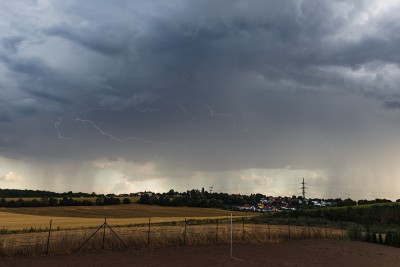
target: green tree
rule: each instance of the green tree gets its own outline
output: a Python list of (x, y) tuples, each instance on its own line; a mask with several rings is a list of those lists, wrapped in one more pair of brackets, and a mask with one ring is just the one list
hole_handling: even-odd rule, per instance
[(0, 201), (0, 207), (6, 207), (7, 206), (7, 202), (5, 198), (1, 198)]
[(170, 206), (171, 204), (171, 202), (169, 197), (170, 196), (166, 195), (163, 194), (159, 196), (159, 200), (158, 201), (159, 205), (164, 206)]
[(48, 206), (58, 206), (59, 202), (58, 199), (56, 199), (52, 197), (50, 197), (48, 201)]
[(352, 206), (356, 205), (356, 201), (353, 200), (349, 198), (348, 198), (344, 200), (343, 199), (342, 205), (345, 206)]
[(150, 196), (147, 194), (142, 194), (139, 200), (139, 203), (142, 204), (150, 204)]
[(99, 196), (101, 197), (96, 198), (95, 203), (97, 205), (104, 205), (104, 201), (105, 197), (103, 196)]
[(130, 199), (131, 198), (124, 198), (122, 202), (124, 203), (122, 204), (131, 204), (132, 203)]

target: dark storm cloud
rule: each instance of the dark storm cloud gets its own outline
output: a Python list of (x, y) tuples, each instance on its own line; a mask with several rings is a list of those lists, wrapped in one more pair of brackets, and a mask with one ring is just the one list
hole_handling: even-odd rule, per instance
[[(26, 140), (27, 151), (15, 150), (23, 157), (30, 156), (43, 161), (56, 155), (82, 162), (108, 157), (123, 158), (137, 162), (155, 161), (158, 168), (168, 171), (176, 168), (191, 171), (257, 168), (283, 168), (289, 166), (304, 168), (330, 168), (333, 162), (351, 162), (364, 157), (361, 148), (375, 142), (375, 133), (369, 132), (371, 128), (389, 129), (382, 136), (389, 136), (379, 149), (384, 150), (396, 137), (391, 135), (394, 122), (387, 118), (381, 106), (391, 109), (398, 109), (399, 60), (398, 5), (376, 14), (374, 4), (364, 1), (167, 1), (152, 2), (142, 1), (127, 2), (91, 1), (52, 2), (39, 22), (27, 21), (30, 26), (22, 27), (15, 20), (30, 20), (21, 13), (19, 18), (6, 17), (14, 27), (1, 38), (0, 65), (1, 84), (13, 89), (5, 106), (10, 120), (19, 118), (2, 135), (14, 135), (18, 132)], [(156, 145), (138, 141), (117, 142), (110, 135), (119, 139), (135, 137), (160, 143)], [(103, 132), (88, 123), (77, 121), (76, 117), (93, 121)], [(62, 116), (62, 121), (56, 129), (53, 124)], [(84, 113), (92, 107), (103, 108)], [(34, 18), (42, 13), (32, 13)]]
[(9, 115), (6, 110), (5, 110), (0, 107), (0, 122), (10, 122), (10, 118)]
[(4, 64), (12, 71), (17, 72), (15, 73), (25, 74), (31, 76), (38, 77), (47, 76), (51, 76), (50, 70), (46, 65), (43, 59), (37, 57), (23, 58), (14, 58), (4, 55), (0, 58)]
[(9, 53), (16, 53), (18, 50), (18, 48), (24, 40), (25, 39), (21, 36), (11, 36), (13, 37), (9, 37), (3, 38), (1, 40), (1, 44), (5, 50)]
[[(31, 97), (35, 97), (24, 103), (19, 100), (17, 101), (21, 104), (15, 104), (14, 107), (18, 110), (26, 110), (30, 106), (35, 106), (30, 104), (38, 103), (44, 101), (44, 106), (51, 103), (66, 104), (71, 104), (71, 88), (75, 89), (78, 85), (72, 86), (70, 85), (76, 82), (68, 79), (69, 77), (56, 72), (47, 65), (44, 60), (38, 57), (32, 57), (26, 58), (2, 56), (0, 54), (0, 59), (3, 63), (12, 73), (12, 75), (19, 87), (20, 91), (27, 93)], [(37, 108), (43, 108), (38, 105), (37, 104)], [(66, 92), (62, 90), (69, 90)]]
[(129, 42), (130, 36), (125, 34), (127, 33), (122, 29), (123, 34), (120, 34), (121, 28), (116, 26), (114, 27), (107, 25), (97, 26), (94, 28), (84, 29), (63, 23), (61, 24), (54, 25), (43, 31), (50, 36), (58, 36), (72, 41), (80, 44), (89, 48), (108, 55), (118, 54), (123, 53), (126, 48), (125, 45)]
[(400, 101), (385, 101), (384, 103), (384, 107), (391, 110), (395, 110), (400, 109)]

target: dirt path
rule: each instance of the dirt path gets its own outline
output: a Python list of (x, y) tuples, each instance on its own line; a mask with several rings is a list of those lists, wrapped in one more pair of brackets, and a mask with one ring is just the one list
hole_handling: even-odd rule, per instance
[(230, 249), (228, 245), (210, 246), (162, 248), (158, 249), (128, 250), (109, 252), (83, 253), (81, 254), (32, 257), (4, 258), (0, 259), (0, 266), (69, 266), (158, 266), (276, 266), (391, 266), (399, 266), (400, 258), (400, 249), (360, 242), (325, 240), (297, 240), (277, 243), (234, 244), (233, 251), (234, 260), (230, 258)]

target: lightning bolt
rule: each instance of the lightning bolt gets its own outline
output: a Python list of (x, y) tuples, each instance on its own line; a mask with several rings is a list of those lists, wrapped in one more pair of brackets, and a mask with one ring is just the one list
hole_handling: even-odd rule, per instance
[(73, 140), (72, 138), (68, 137), (64, 137), (61, 132), (59, 128), (62, 122), (63, 117), (61, 115), (56, 122), (55, 121), (54, 126), (58, 134), (58, 138), (62, 140)]
[(175, 145), (173, 146), (182, 145), (180, 144), (176, 144), (168, 142), (158, 142), (141, 138), (134, 136), (126, 138), (120, 138), (116, 137), (109, 133), (108, 133), (91, 121), (86, 119), (82, 119), (78, 117), (74, 120), (81, 122), (85, 123), (84, 124), (88, 123), (103, 135), (108, 137), (116, 141), (123, 143), (129, 141), (136, 141), (144, 143), (147, 143), (155, 145)]
[[(83, 119), (78, 114), (74, 120), (74, 121), (83, 123), (84, 127), (91, 126), (101, 134), (115, 141), (122, 143), (129, 141), (133, 141), (155, 145), (164, 145), (181, 146), (187, 144), (179, 144), (168, 142), (159, 142), (152, 140), (147, 139), (134, 136), (123, 138), (118, 137), (107, 131), (101, 128), (97, 125), (91, 120), (87, 119), (88, 114), (93, 111), (107, 111), (112, 108), (89, 107), (83, 114)], [(187, 122), (188, 125), (192, 127), (199, 128), (194, 122), (199, 119), (195, 115), (190, 112), (180, 104), (176, 102), (169, 102), (163, 104), (156, 108), (147, 107), (143, 108), (133, 105), (131, 106), (137, 111), (142, 113), (153, 112), (158, 112), (168, 106), (174, 106), (184, 113), (188, 115), (189, 119)], [(219, 113), (215, 113), (211, 106), (203, 102), (197, 102), (204, 106), (209, 112), (211, 118), (220, 117), (224, 117), (229, 119), (231, 123), (224, 126), (236, 126), (236, 121), (231, 115), (227, 114)], [(62, 140), (74, 140), (71, 138), (63, 136), (59, 127), (62, 123), (62, 118), (64, 117), (59, 117), (57, 121), (54, 124), (56, 130), (58, 134), (58, 138)], [(247, 125), (245, 130), (247, 132)]]
[(215, 113), (211, 107), (212, 106), (207, 105), (206, 103), (202, 102), (201, 104), (209, 110), (211, 118), (212, 117), (225, 117), (231, 120), (231, 124), (230, 124), (226, 126), (230, 126), (235, 127), (236, 125), (236, 121), (231, 115), (227, 114), (219, 113)]
[[(86, 122), (87, 121), (86, 118), (87, 113), (91, 112), (93, 110), (106, 111), (109, 109), (94, 107), (92, 107), (90, 108), (84, 112), (84, 119), (82, 120), (84, 124), (84, 127), (87, 127)], [(77, 115), (77, 118), (79, 118), (79, 115)]]

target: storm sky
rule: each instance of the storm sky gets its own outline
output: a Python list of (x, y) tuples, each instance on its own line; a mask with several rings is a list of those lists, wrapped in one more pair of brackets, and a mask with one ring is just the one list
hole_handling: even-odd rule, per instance
[(214, 191), (246, 194), (258, 192), (269, 195), (300, 195), (300, 181), (305, 177), (308, 197), (390, 198), (394, 200), (400, 197), (400, 6), (397, 1), (321, 1), (316, 0), (260, 1), (209, 0), (199, 1), (127, 1), (85, 0), (57, 1), (0, 1), (0, 187), (107, 193), (126, 193), (146, 190), (162, 192), (172, 188), (178, 191), (213, 186)]

